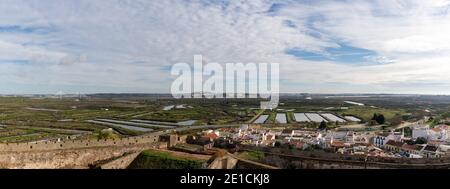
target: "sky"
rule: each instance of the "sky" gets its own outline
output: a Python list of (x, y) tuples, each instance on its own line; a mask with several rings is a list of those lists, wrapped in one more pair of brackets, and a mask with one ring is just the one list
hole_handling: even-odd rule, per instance
[(283, 1), (269, 0), (231, 0), (95, 0), (0, 0), (0, 94), (52, 94), (62, 91), (66, 93), (155, 93), (170, 92), (170, 85), (176, 77), (170, 75), (170, 67), (177, 62), (193, 63), (193, 55), (200, 54), (208, 61), (223, 63), (235, 62), (250, 63), (280, 63), (280, 92), (319, 93), (395, 93), (450, 94), (450, 0), (381, 0), (377, 1), (349, 0), (287, 0)]

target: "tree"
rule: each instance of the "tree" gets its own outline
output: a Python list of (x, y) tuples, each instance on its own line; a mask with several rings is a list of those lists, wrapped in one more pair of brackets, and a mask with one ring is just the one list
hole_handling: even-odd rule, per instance
[(427, 143), (427, 139), (426, 139), (422, 137), (418, 137), (415, 142), (417, 144), (426, 144)]
[(380, 114), (374, 113), (373, 118), (371, 120), (375, 121), (379, 124), (384, 124), (385, 122), (385, 118), (383, 114)]
[(378, 117), (378, 114), (376, 113), (374, 113), (372, 119), (370, 119), (376, 121)]
[(113, 133), (112, 131), (106, 130), (101, 130), (103, 131), (98, 131), (97, 134), (97, 139), (101, 140), (106, 139), (115, 139), (119, 138), (117, 134)]
[(441, 119), (436, 118), (432, 120), (429, 124), (430, 129), (431, 128), (435, 128), (434, 127), (439, 124), (440, 120)]
[(379, 124), (384, 124), (385, 122), (385, 118), (383, 114), (379, 114), (376, 120)]
[(321, 130), (325, 130), (327, 127), (327, 123), (324, 121), (322, 121), (319, 126), (320, 131)]
[(274, 147), (280, 147), (281, 145), (282, 144), (278, 141), (276, 141), (274, 145)]

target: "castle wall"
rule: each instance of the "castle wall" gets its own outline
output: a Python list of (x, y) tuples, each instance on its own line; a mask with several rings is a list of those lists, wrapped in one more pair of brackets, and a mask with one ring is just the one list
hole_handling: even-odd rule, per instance
[(160, 135), (144, 135), (142, 136), (130, 137), (126, 138), (116, 139), (92, 140), (72, 140), (56, 142), (41, 142), (19, 143), (6, 143), (0, 144), (0, 153), (15, 152), (28, 152), (45, 151), (58, 150), (73, 149), (90, 148), (99, 147), (116, 146), (120, 147), (133, 145), (153, 143), (158, 141)]
[[(138, 153), (145, 149), (166, 147), (168, 145), (159, 142), (159, 135), (144, 135), (140, 136), (117, 139), (91, 140), (72, 140), (56, 142), (40, 142), (18, 143), (7, 143), (0, 144), (0, 168), (6, 168), (10, 169), (23, 168), (29, 169), (40, 168), (46, 168), (50, 169), (61, 168), (89, 168), (89, 166), (97, 162), (110, 159), (115, 157), (122, 158), (131, 153)], [(118, 161), (108, 165), (105, 167), (120, 168), (127, 162), (123, 161)]]
[(110, 159), (116, 157), (120, 158), (132, 153), (138, 153), (146, 149), (153, 148), (157, 148), (157, 143), (152, 144), (144, 144), (129, 146), (114, 146), (100, 147), (76, 149), (69, 149), (45, 151), (30, 151), (16, 152), (0, 153), (0, 168), (13, 169), (59, 169), (64, 168), (87, 169), (97, 162)]
[(103, 169), (126, 169), (132, 162), (141, 152), (134, 152), (136, 153), (129, 154), (112, 161), (104, 164), (100, 166), (102, 170)]

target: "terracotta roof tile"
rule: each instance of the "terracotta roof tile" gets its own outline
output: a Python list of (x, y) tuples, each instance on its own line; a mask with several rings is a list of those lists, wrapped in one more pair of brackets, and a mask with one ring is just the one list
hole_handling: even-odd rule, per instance
[(390, 140), (385, 144), (388, 145), (399, 147), (402, 147), (404, 143), (403, 142), (393, 141), (395, 140)]

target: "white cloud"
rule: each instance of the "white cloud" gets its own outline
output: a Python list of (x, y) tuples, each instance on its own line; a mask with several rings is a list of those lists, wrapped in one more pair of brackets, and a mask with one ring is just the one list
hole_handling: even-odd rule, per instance
[[(320, 15), (319, 19), (309, 24), (328, 37), (356, 47), (367, 49), (377, 53), (382, 63), (388, 60), (390, 64), (380, 65), (359, 66), (351, 65), (337, 65), (331, 62), (324, 62), (320, 64), (307, 63), (303, 60), (304, 67), (308, 67), (307, 72), (300, 72), (308, 76), (302, 79), (314, 78), (314, 74), (308, 73), (318, 73), (319, 79), (314, 79), (317, 84), (329, 82), (340, 82), (340, 86), (351, 85), (360, 85), (359, 91), (370, 91), (373, 86), (391, 86), (396, 83), (419, 83), (423, 85), (416, 85), (415, 93), (442, 92), (442, 86), (450, 86), (450, 79), (448, 75), (450, 68), (449, 62), (450, 58), (450, 21), (448, 11), (449, 1), (380, 1), (372, 2), (354, 1), (350, 3), (338, 2), (324, 2), (311, 5), (299, 4), (295, 6), (290, 6), (279, 14), (286, 14), (294, 18), (302, 20), (309, 18), (313, 15)], [(430, 92), (430, 88), (423, 88), (427, 84), (441, 83), (441, 87)], [(402, 89), (401, 85), (397, 85), (394, 89), (388, 89), (381, 87), (379, 93), (383, 90), (402, 92), (407, 90)], [(308, 9), (308, 15), (302, 14), (297, 17), (296, 10)]]
[(50, 51), (42, 48), (34, 47), (26, 47), (22, 45), (15, 43), (11, 43), (3, 41), (0, 41), (0, 55), (1, 59), (0, 60), (35, 60), (35, 61), (45, 57), (46, 61), (55, 61), (65, 56), (65, 53), (53, 51)]
[[(98, 86), (99, 92), (104, 88), (114, 88), (119, 92), (124, 92), (124, 86), (143, 92), (168, 92), (172, 77), (167, 69), (173, 64), (179, 62), (192, 63), (194, 54), (203, 54), (209, 61), (222, 63), (233, 62), (281, 62), (282, 89), (292, 92), (323, 92), (330, 91), (328, 83), (339, 83), (332, 91), (347, 90), (364, 92), (376, 89), (391, 91), (385, 87), (400, 82), (416, 81), (422, 83), (439, 83), (450, 86), (450, 79), (445, 73), (450, 72), (449, 60), (450, 56), (450, 17), (447, 12), (450, 1), (389, 1), (363, 2), (325, 1), (305, 3), (294, 1), (280, 2), (288, 6), (282, 6), (275, 12), (267, 13), (274, 2), (268, 0), (254, 1), (230, 1), (228, 5), (198, 1), (179, 1), (175, 0), (159, 1), (134, 0), (130, 1), (58, 1), (49, 0), (45, 1), (11, 1), (9, 6), (0, 6), (0, 26), (46, 27), (52, 31), (44, 34), (0, 32), (0, 59), (27, 59), (34, 60), (32, 65), (0, 64), (3, 80), (25, 84), (73, 85)], [(375, 56), (366, 57), (370, 61), (382, 64), (359, 66), (328, 61), (307, 61), (285, 54), (285, 50), (294, 48), (314, 52), (325, 52), (325, 47), (339, 47), (338, 42), (376, 52)], [(313, 83), (315, 87), (306, 87), (305, 83)], [(345, 86), (356, 86), (350, 90)], [(419, 85), (416, 92), (422, 92)], [(400, 93), (403, 89), (395, 87)], [(292, 25), (285, 24), (287, 19)], [(38, 61), (32, 57), (41, 57)]]

